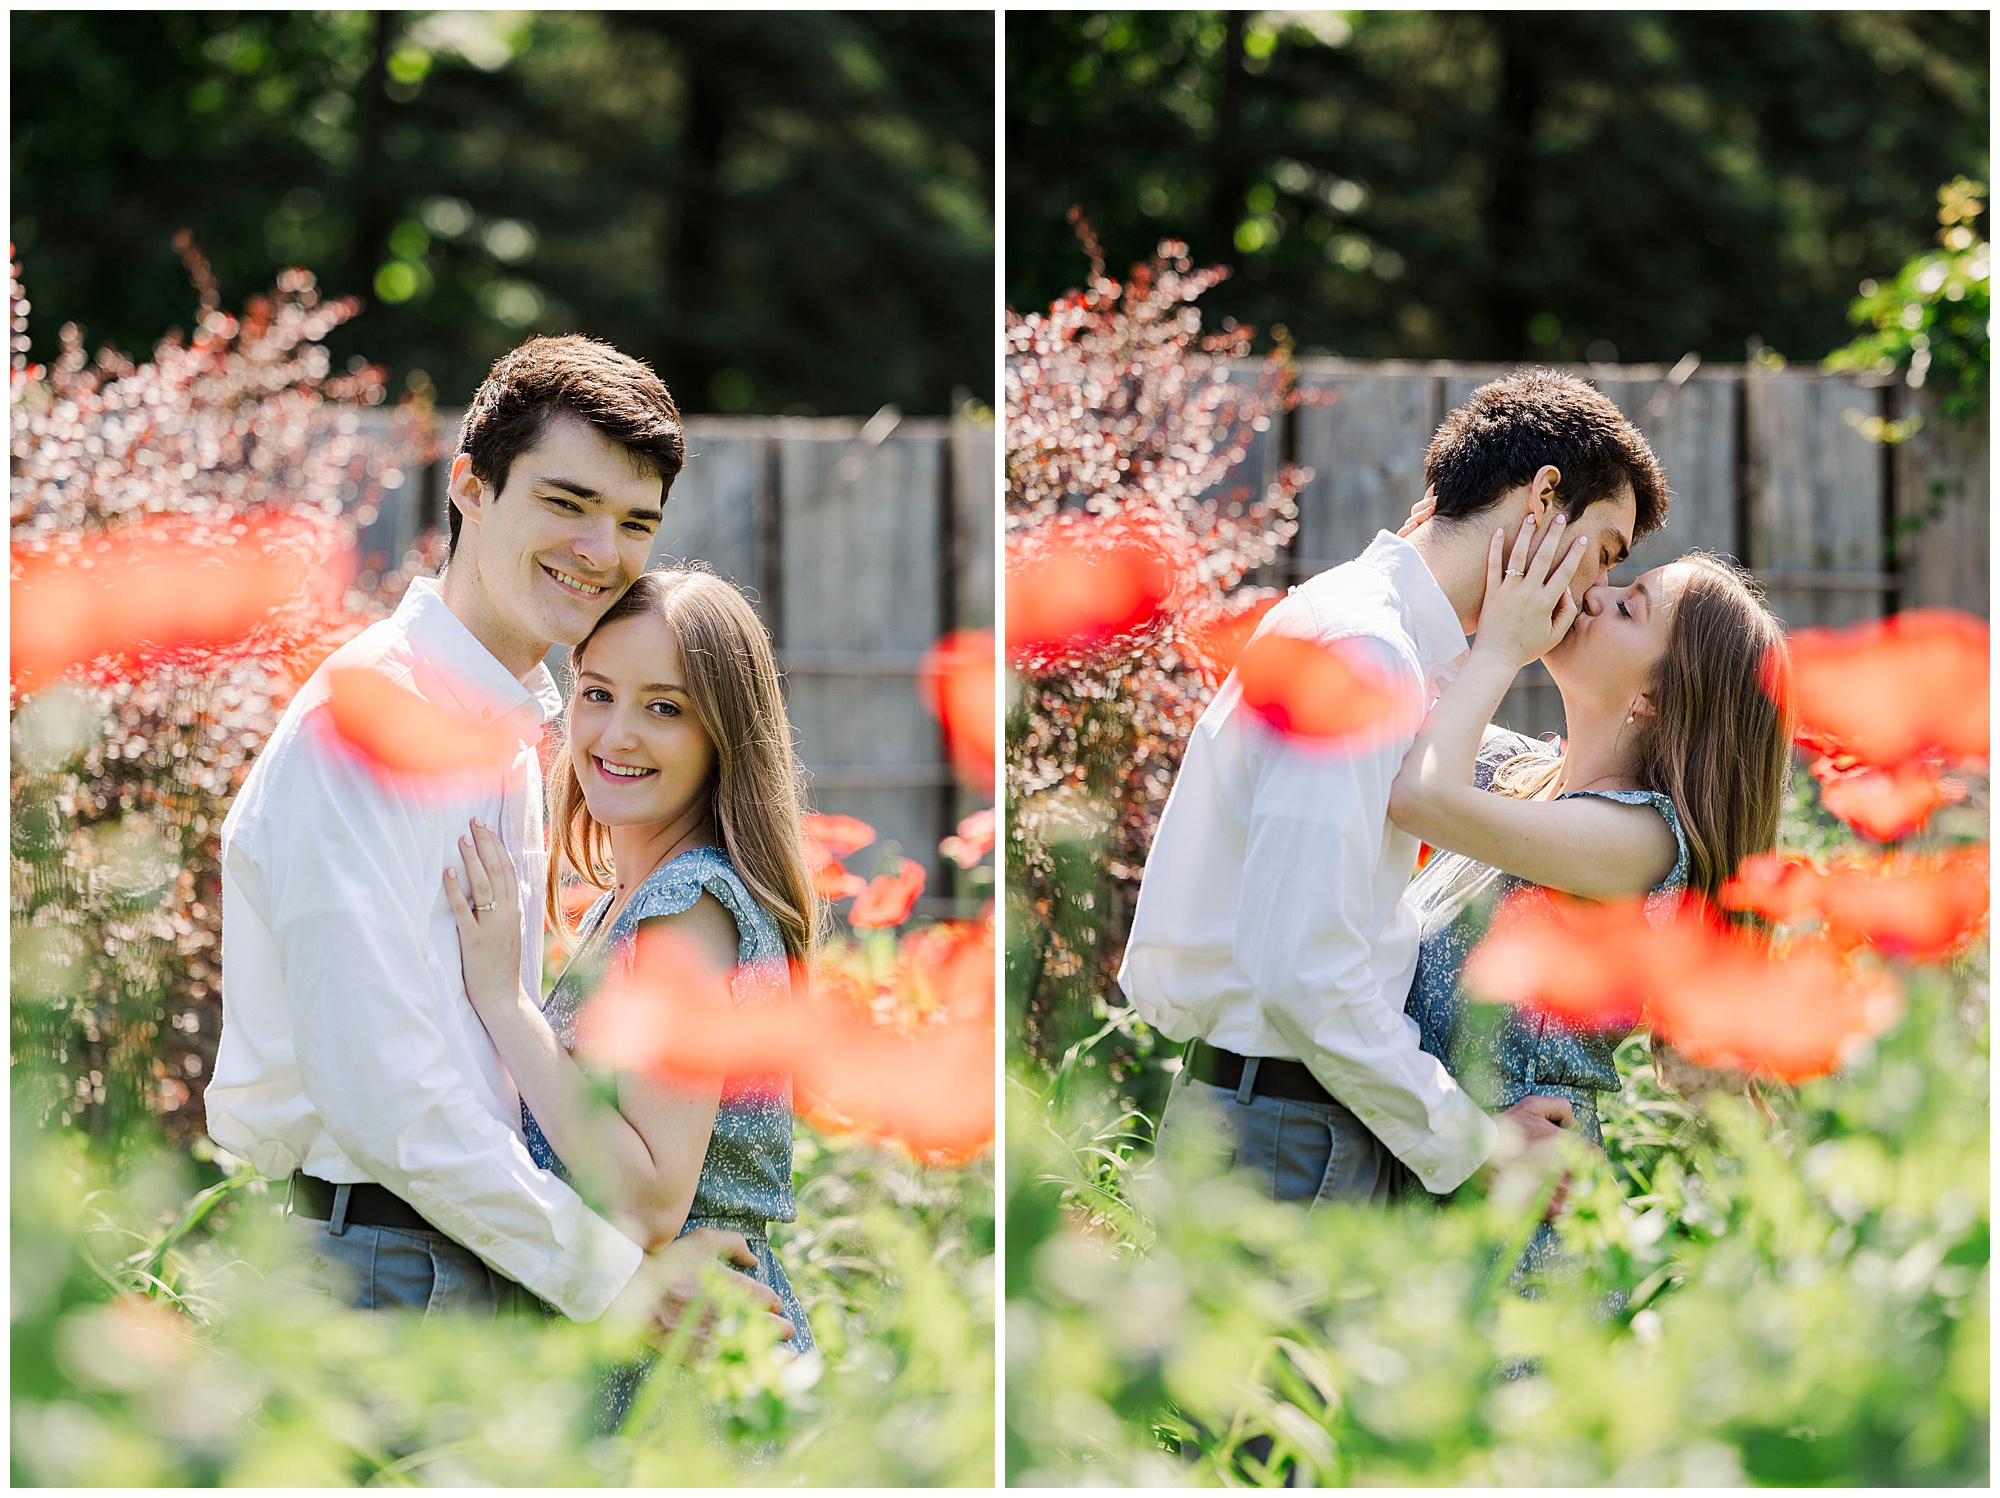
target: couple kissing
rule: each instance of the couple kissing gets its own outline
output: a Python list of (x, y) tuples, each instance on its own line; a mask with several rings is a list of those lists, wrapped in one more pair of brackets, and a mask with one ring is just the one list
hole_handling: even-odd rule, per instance
[[(1220, 1120), (1233, 1157), (1276, 1200), (1390, 1201), (1414, 1186), (1445, 1196), (1489, 1166), (1507, 1125), (1531, 1146), (1571, 1130), (1601, 1147), (1597, 1099), (1620, 1085), (1612, 1053), (1622, 1037), (1515, 1010), (1498, 1027), (1469, 1024), (1460, 972), (1497, 899), (1534, 888), (1592, 900), (1644, 897), (1649, 915), (1668, 913), (1686, 891), (1712, 897), (1745, 855), (1775, 846), (1791, 732), (1760, 682), (1760, 662), (1785, 648), (1782, 628), (1745, 574), (1725, 560), (1695, 552), (1616, 586), (1608, 575), (1668, 514), (1667, 480), (1643, 436), (1602, 393), (1566, 374), (1532, 368), (1484, 386), (1442, 423), (1426, 454), (1427, 492), (1400, 533), (1381, 532), (1361, 556), (1295, 586), (1258, 627), (1357, 651), (1427, 708), (1422, 720), (1365, 747), (1339, 751), (1286, 737), (1247, 709), (1232, 674), (1195, 727), (1147, 862), (1119, 981), (1137, 1012), (1170, 1039), (1190, 1042), (1159, 1127), (1161, 1158), (1171, 1166), (1178, 1137)], [(1519, 670), (1539, 658), (1560, 691), (1567, 733), (1551, 746), (1490, 722)], [(1420, 842), (1437, 851), (1418, 872)]]

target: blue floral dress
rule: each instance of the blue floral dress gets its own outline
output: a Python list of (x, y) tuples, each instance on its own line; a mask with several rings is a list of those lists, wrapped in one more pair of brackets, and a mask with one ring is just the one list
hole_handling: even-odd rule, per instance
[[(789, 1076), (765, 1076), (752, 1080), (726, 1079), (705, 1158), (683, 1231), (710, 1226), (741, 1233), (759, 1262), (752, 1276), (775, 1291), (796, 1331), (788, 1346), (803, 1354), (816, 1345), (804, 1311), (766, 1236), (767, 1223), (797, 1220), (792, 1184), (793, 1110)], [(640, 923), (689, 910), (704, 892), (714, 895), (734, 917), (739, 933), (739, 963), (731, 982), (738, 1005), (764, 1004), (783, 997), (790, 977), (782, 936), (775, 918), (753, 899), (722, 849), (707, 845), (676, 855), (647, 876), (607, 931), (598, 930), (613, 898), (607, 891), (586, 914), (576, 952), (542, 1009), (565, 1048), (575, 1048), (577, 1019), (607, 961), (628, 960)], [(567, 1179), (567, 1173), (523, 1102), (524, 1140), (537, 1164)]]
[[(1439, 851), (1416, 876), (1407, 895), (1422, 914), (1419, 957), (1406, 1011), (1419, 1027), (1422, 1049), (1439, 1058), (1482, 1105), (1498, 1112), (1531, 1094), (1558, 1096), (1570, 1101), (1581, 1132), (1601, 1146), (1598, 1096), (1620, 1086), (1613, 1053), (1627, 1031), (1579, 1031), (1546, 1016), (1511, 1010), (1497, 1026), (1481, 1027), (1478, 1041), (1464, 1023), (1467, 1000), (1459, 980), (1463, 966), (1501, 898), (1529, 882), (1461, 855)], [(1641, 790), (1568, 791), (1559, 797), (1592, 796), (1656, 809), (1674, 833), (1678, 858), (1668, 876), (1647, 896), (1647, 913), (1655, 918), (1671, 911), (1686, 883), (1689, 850), (1676, 808), (1665, 794)], [(1487, 791), (1500, 764), (1522, 753), (1554, 757), (1554, 747), (1508, 731), (1491, 734), (1476, 756), (1475, 784)]]

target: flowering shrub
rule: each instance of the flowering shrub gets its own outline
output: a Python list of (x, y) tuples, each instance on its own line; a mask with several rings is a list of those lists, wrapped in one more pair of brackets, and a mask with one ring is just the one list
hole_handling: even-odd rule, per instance
[[(107, 1139), (157, 1114), (177, 1139), (200, 1132), (200, 1098), (219, 1027), (220, 827), (228, 802), (291, 694), (323, 656), (391, 604), (422, 557), (348, 587), (347, 558), (356, 530), (428, 454), (427, 420), (414, 406), (398, 410), (385, 431), (362, 433), (358, 413), (383, 401), (382, 372), (365, 366), (334, 375), (322, 339), (359, 309), (354, 300), (323, 301), (306, 271), (290, 270), (238, 317), (222, 310), (204, 260), (186, 239), (180, 243), (200, 298), (193, 337), (167, 336), (143, 364), (107, 348), (87, 357), (81, 329), (64, 327), (59, 358), (47, 367), (27, 363), (27, 295), (13, 280), (11, 569), (18, 628), (10, 703), (15, 750), (10, 787), (14, 853), (12, 1050), (17, 1088), (37, 1121), (82, 1122)], [(271, 577), (297, 585), (279, 597)]]
[(1305, 471), (1288, 465), (1265, 491), (1227, 478), (1293, 395), (1283, 352), (1252, 361), (1245, 327), (1204, 335), (1194, 302), (1227, 272), (1194, 269), (1183, 246), (1170, 240), (1122, 283), (1108, 276), (1089, 229), (1079, 226), (1091, 263), (1089, 284), (1040, 312), (1008, 317), (1006, 497), (1010, 682), (1006, 737), (1010, 996), (1019, 1038), (1047, 1061), (1111, 1013), (1105, 1006), (1144, 859), (1188, 734), (1218, 680), (1210, 657), (1221, 625), (1269, 593), (1241, 584), (1288, 541)]
[(1826, 370), (1870, 370), (1886, 374), (1900, 371), (1911, 389), (1930, 385), (1941, 393), (1940, 411), (1947, 420), (1967, 421), (1985, 408), (1990, 374), (1990, 245), (1974, 226), (1984, 212), (1985, 185), (1961, 177), (1939, 188), (1938, 249), (1912, 257), (1887, 284), (1867, 281), (1849, 311), (1850, 322), (1869, 329), (1824, 360)]

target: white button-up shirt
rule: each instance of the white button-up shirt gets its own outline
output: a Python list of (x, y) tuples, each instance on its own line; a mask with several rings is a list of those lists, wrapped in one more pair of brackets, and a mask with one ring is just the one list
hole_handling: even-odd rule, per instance
[[(1420, 918), (1404, 898), (1420, 844), (1387, 820), (1390, 789), (1416, 733), (1414, 727), (1359, 753), (1314, 747), (1286, 738), (1244, 709), (1233, 672), (1196, 725), (1150, 852), (1118, 981), (1138, 1012), (1171, 1040), (1197, 1038), (1242, 1055), (1302, 1060), (1331, 1095), (1347, 1107), (1435, 1193), (1455, 1189), (1488, 1157), (1498, 1136), (1495, 1123), (1419, 1045), (1418, 1027), (1404, 1012), (1417, 958)], [(1267, 614), (1259, 629), (1323, 641), (1346, 639), (1434, 702), (1464, 657), (1467, 643), (1455, 611), (1414, 547), (1383, 530), (1360, 557), (1302, 583)]]
[[(511, 854), (524, 893), (522, 978), (530, 993), (540, 993), (544, 852), (541, 772), (535, 745), (543, 724), (560, 713), (561, 695), (542, 666), (526, 688), (455, 618), (432, 583), (415, 581), (398, 609), (334, 653), (291, 702), (233, 804), (223, 826), (223, 1025), (206, 1104), (210, 1137), (274, 1178), (298, 1169), (332, 1183), (378, 1182), (408, 1202), (441, 1231), (576, 1320), (597, 1317), (636, 1271), (643, 1249), (587, 1207), (571, 1186), (533, 1164), (523, 1141), (519, 1092), (464, 992), (458, 933), (442, 889), (443, 869), (461, 863), (457, 842), (475, 814), (496, 830)], [(525, 744), (507, 770), (442, 787), (383, 777), (338, 737), (325, 710), (330, 667), (363, 666), (476, 723), (516, 713)]]

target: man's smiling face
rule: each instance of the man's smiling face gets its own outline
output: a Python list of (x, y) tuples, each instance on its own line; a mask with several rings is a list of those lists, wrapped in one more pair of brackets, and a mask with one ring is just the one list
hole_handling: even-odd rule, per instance
[[(664, 486), (660, 477), (635, 463), (626, 449), (574, 416), (558, 413), (550, 418), (539, 442), (516, 457), (498, 496), (482, 485), (474, 503), (460, 503), (464, 527), (450, 567), (472, 567), (486, 622), (508, 649), (495, 652), (537, 659), (553, 644), (574, 645), (582, 640), (645, 566), (662, 517)], [(454, 498), (470, 476), (454, 468)]]

